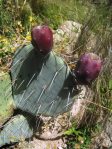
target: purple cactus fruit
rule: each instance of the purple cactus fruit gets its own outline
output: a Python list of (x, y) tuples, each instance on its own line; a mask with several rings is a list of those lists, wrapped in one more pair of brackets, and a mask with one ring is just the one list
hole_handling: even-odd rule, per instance
[(32, 29), (31, 34), (32, 39), (32, 43), (36, 50), (37, 50), (41, 53), (45, 55), (49, 53), (52, 49), (53, 45), (53, 34), (51, 29), (47, 26), (43, 25), (44, 26), (37, 26)]
[(93, 53), (84, 53), (86, 54), (82, 55), (77, 63), (76, 67), (75, 72), (76, 77), (79, 83), (86, 85), (88, 85), (97, 78), (100, 72), (102, 66), (102, 62), (100, 58), (100, 57)]

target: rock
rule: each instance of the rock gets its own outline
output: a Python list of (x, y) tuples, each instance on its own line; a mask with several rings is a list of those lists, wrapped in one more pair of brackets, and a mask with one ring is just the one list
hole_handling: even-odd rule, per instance
[(71, 54), (73, 53), (74, 46), (78, 39), (80, 35), (81, 31), (81, 29), (82, 25), (76, 22), (72, 21), (66, 21), (55, 31), (54, 36), (54, 49), (56, 52), (57, 53), (61, 56), (66, 59), (67, 63), (68, 62), (74, 58), (74, 57), (77, 58), (77, 54), (75, 55)]
[(91, 147), (91, 149), (105, 149), (103, 148), (107, 149), (111, 149), (112, 147), (112, 116), (110, 117), (109, 117), (105, 125), (104, 126), (104, 127), (101, 133), (97, 135), (98, 136), (94, 138), (96, 139), (93, 139)]
[(73, 21), (65, 21), (55, 32), (54, 36), (54, 40), (55, 44), (59, 44), (58, 43), (63, 41), (63, 38), (69, 38), (70, 41), (71, 39), (72, 38), (76, 43), (78, 36), (79, 38), (79, 33), (80, 35), (82, 25)]
[(61, 139), (55, 140), (50, 141), (50, 140), (45, 141), (36, 139), (35, 137), (32, 142), (31, 140), (30, 143), (26, 143), (26, 142), (19, 143), (19, 144), (18, 148), (21, 149), (65, 149), (66, 148), (66, 144), (65, 144), (64, 140)]

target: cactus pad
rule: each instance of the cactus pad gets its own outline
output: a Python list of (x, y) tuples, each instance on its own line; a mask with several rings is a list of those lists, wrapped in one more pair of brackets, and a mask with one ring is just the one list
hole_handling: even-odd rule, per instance
[(23, 141), (24, 139), (29, 138), (33, 135), (33, 130), (30, 126), (27, 119), (22, 115), (16, 115), (16, 116), (12, 118), (9, 122), (5, 124), (4, 128), (0, 133), (0, 147), (6, 144), (15, 143), (19, 141)]
[(13, 112), (12, 113), (13, 109), (12, 102), (13, 102), (12, 98), (11, 83), (10, 77), (8, 73), (4, 73), (2, 74), (1, 72), (0, 77), (0, 125), (6, 121), (10, 116)]
[(72, 80), (72, 76), (69, 68), (66, 64), (61, 57), (57, 56), (54, 52), (49, 53), (49, 55), (45, 56), (40, 55), (42, 54), (37, 53), (33, 46), (31, 44), (19, 49), (18, 49), (14, 56), (13, 61), (11, 68), (11, 78), (14, 83), (13, 88), (12, 86), (13, 91), (13, 95), (14, 101), (16, 108), (18, 108), (23, 111), (28, 112), (36, 116), (38, 115), (51, 116), (55, 116), (59, 114), (61, 114), (69, 110), (72, 105), (74, 101), (73, 97), (74, 97), (73, 87), (74, 85)]

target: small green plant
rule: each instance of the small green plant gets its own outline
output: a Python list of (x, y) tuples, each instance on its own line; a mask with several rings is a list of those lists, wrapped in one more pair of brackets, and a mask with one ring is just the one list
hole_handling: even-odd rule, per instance
[(79, 147), (81, 149), (87, 149), (89, 146), (91, 142), (91, 132), (90, 128), (84, 127), (86, 128), (76, 128), (76, 125), (73, 125), (70, 129), (65, 132), (66, 137), (67, 135), (67, 141), (68, 139), (67, 144), (67, 148), (69, 149), (74, 148), (72, 149)]

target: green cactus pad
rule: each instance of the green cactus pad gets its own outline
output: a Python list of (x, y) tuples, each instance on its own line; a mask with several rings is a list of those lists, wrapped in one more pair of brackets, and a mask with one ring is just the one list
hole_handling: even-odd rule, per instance
[(13, 95), (14, 101), (16, 108), (17, 108), (23, 111), (28, 112), (36, 116), (41, 114), (45, 116), (55, 116), (59, 114), (61, 114), (69, 110), (74, 102), (74, 98), (73, 86), (74, 86), (71, 73), (69, 68), (61, 57), (57, 56), (54, 52), (52, 52), (48, 55), (44, 57), (40, 54), (36, 52), (32, 45), (27, 45), (29, 46), (25, 46), (22, 48), (17, 50), (13, 59), (13, 61), (11, 69), (11, 78), (13, 83), (14, 81), (13, 90)]
[(5, 124), (4, 128), (0, 133), (0, 147), (6, 144), (15, 143), (19, 141), (22, 141), (26, 139), (26, 138), (30, 138), (33, 134), (33, 130), (30, 126), (27, 119), (22, 115), (17, 115), (10, 120), (9, 121), (9, 122)]
[(13, 103), (12, 97), (11, 82), (10, 77), (8, 73), (0, 73), (0, 125), (3, 123), (12, 115), (13, 111), (13, 106), (12, 101)]

